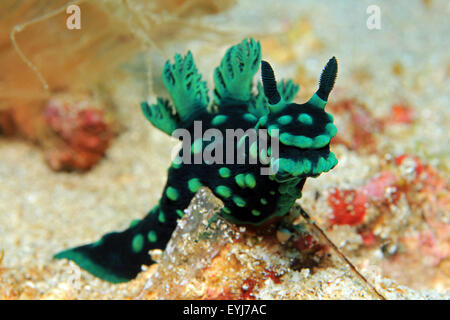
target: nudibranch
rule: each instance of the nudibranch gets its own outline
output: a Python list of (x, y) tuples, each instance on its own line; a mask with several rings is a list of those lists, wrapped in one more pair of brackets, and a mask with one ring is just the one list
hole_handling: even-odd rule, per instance
[[(221, 144), (224, 150), (236, 152), (245, 144), (244, 159), (256, 158), (262, 161), (240, 163), (218, 161), (195, 163), (191, 161), (179, 161), (187, 156), (182, 149), (168, 170), (168, 179), (159, 202), (142, 220), (133, 221), (129, 228), (123, 231), (106, 234), (97, 242), (77, 247), (59, 253), (54, 257), (70, 259), (95, 276), (111, 282), (124, 282), (134, 278), (141, 270), (141, 266), (154, 263), (147, 252), (152, 249), (164, 249), (185, 209), (197, 191), (205, 185), (225, 204), (219, 213), (223, 218), (236, 224), (249, 224), (259, 226), (273, 218), (285, 216), (301, 193), (306, 178), (315, 177), (332, 169), (338, 163), (335, 155), (330, 151), (329, 142), (337, 133), (332, 116), (324, 110), (337, 74), (337, 62), (334, 57), (328, 61), (321, 75), (319, 88), (308, 102), (301, 104), (292, 102), (300, 88), (290, 80), (276, 82), (273, 70), (269, 63), (262, 61), (260, 43), (251, 39), (246, 39), (228, 50), (214, 73), (214, 98), (211, 104), (207, 86), (197, 69), (190, 51), (186, 56), (175, 55), (174, 63), (166, 62), (162, 74), (162, 80), (172, 99), (173, 107), (169, 99), (158, 98), (155, 104), (141, 103), (144, 116), (156, 127), (170, 135), (180, 128), (194, 136), (195, 127), (200, 123), (203, 130), (214, 129), (225, 136), (228, 129), (240, 129), (247, 133), (253, 130), (259, 138), (265, 132), (272, 141), (277, 141), (278, 157), (274, 156), (274, 146), (263, 148), (259, 141), (252, 143), (246, 134), (239, 139), (227, 139)], [(216, 141), (203, 135), (200, 139), (193, 140), (189, 149), (189, 157), (194, 157), (207, 151)], [(252, 92), (253, 78), (261, 65), (262, 85), (258, 83), (256, 92)], [(262, 174), (262, 168), (269, 168), (268, 174)]]

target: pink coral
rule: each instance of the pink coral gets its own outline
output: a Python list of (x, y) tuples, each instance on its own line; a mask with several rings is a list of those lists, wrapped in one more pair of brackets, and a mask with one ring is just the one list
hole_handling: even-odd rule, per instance
[(46, 121), (50, 127), (62, 140), (60, 144), (47, 152), (47, 159), (51, 167), (55, 170), (88, 170), (98, 162), (104, 155), (114, 134), (111, 128), (111, 123), (108, 123), (103, 110), (96, 107), (96, 102), (92, 101), (89, 97), (83, 97), (76, 99), (73, 97), (62, 96), (51, 99), (45, 109), (45, 117)]

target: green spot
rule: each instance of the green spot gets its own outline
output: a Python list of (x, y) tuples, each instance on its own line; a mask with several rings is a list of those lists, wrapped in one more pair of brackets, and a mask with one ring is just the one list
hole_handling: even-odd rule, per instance
[(266, 205), (267, 205), (268, 201), (264, 198), (261, 198), (260, 200), (261, 204)]
[(253, 210), (251, 211), (252, 215), (256, 216), (260, 216), (261, 214), (261, 212), (257, 210)]
[(166, 190), (166, 195), (170, 200), (175, 201), (178, 199), (179, 195), (178, 191), (174, 188), (169, 186)]
[(335, 153), (330, 152), (330, 154), (328, 156), (327, 160), (329, 168), (328, 170), (329, 170), (335, 166), (338, 162), (338, 161), (335, 155), (333, 154)]
[(271, 137), (278, 137), (279, 135), (279, 127), (275, 125), (270, 125), (268, 129), (268, 132)]
[(316, 148), (320, 148), (324, 147), (329, 144), (330, 140), (330, 137), (327, 135), (319, 135), (314, 138), (314, 143), (313, 147)]
[(318, 174), (325, 171), (327, 167), (328, 163), (327, 162), (324, 158), (320, 157), (315, 166), (313, 170), (313, 171), (314, 174)]
[(303, 172), (305, 173), (309, 173), (311, 170), (311, 161), (307, 159), (303, 159)]
[(307, 125), (311, 125), (313, 123), (313, 119), (310, 115), (303, 113), (298, 116), (298, 121), (302, 123)]
[(134, 253), (138, 253), (143, 249), (144, 241), (144, 237), (140, 234), (139, 234), (135, 236), (134, 237), (132, 241), (132, 249)]
[(139, 219), (136, 219), (132, 220), (129, 226), (129, 228), (132, 228), (136, 226), (140, 221)]
[(202, 186), (202, 184), (199, 179), (195, 178), (188, 180), (188, 188), (192, 193), (196, 193)]
[(245, 183), (245, 175), (243, 174), (239, 174), (235, 176), (235, 180), (239, 187), (240, 186), (241, 188), (245, 188), (246, 184)]
[(284, 116), (279, 117), (277, 120), (278, 123), (282, 125), (285, 125), (289, 124), (292, 120), (292, 116), (288, 115), (284, 115)]
[(294, 138), (296, 137), (288, 133), (282, 133), (280, 136), (280, 141), (284, 144), (290, 146), (294, 145)]
[(165, 223), (166, 219), (165, 221), (165, 216), (164, 212), (160, 211), (159, 215), (158, 216), (158, 221), (161, 223)]
[(229, 198), (231, 195), (231, 189), (225, 186), (219, 185), (221, 186), (217, 186), (215, 190), (218, 195), (223, 197), (225, 198)]
[(234, 196), (233, 199), (234, 203), (239, 207), (245, 207), (246, 205), (246, 201), (240, 197), (238, 196)]
[(230, 214), (231, 212), (232, 211), (228, 208), (226, 207), (223, 207), (222, 210), (224, 212), (227, 214)]
[(276, 192), (272, 190), (273, 191), (268, 192), (271, 194), (269, 195), (275, 195), (276, 193)]
[(281, 171), (290, 172), (288, 173), (293, 173), (295, 170), (296, 163), (290, 159), (282, 158), (280, 158), (279, 161), (279, 167)]
[(213, 126), (217, 126), (222, 124), (226, 122), (227, 118), (227, 116), (225, 115), (219, 115), (215, 116), (212, 120), (212, 122), (211, 122)]
[(248, 121), (253, 122), (257, 122), (258, 118), (257, 120), (257, 117), (250, 113), (247, 113), (243, 115), (243, 118)]
[(184, 212), (183, 211), (178, 209), (179, 210), (176, 210), (177, 215), (181, 218), (182, 216), (183, 218)]
[(193, 154), (197, 154), (202, 152), (203, 148), (203, 142), (202, 138), (198, 138), (200, 139), (196, 139), (191, 146), (191, 151)]
[(313, 144), (313, 139), (310, 138), (305, 136), (295, 136), (288, 133), (282, 133), (280, 136), (280, 141), (285, 145), (291, 146), (295, 146), (301, 148), (310, 148)]
[(302, 174), (304, 170), (303, 163), (302, 161), (297, 161), (295, 165), (294, 175), (297, 176)]
[(313, 143), (313, 141), (311, 138), (304, 136), (296, 136), (295, 139), (295, 145), (300, 148), (306, 149), (311, 147)]
[(256, 181), (254, 176), (252, 176), (254, 175), (250, 173), (245, 176), (245, 183), (249, 188), (253, 189), (256, 185)]
[(172, 163), (172, 168), (177, 169), (179, 169), (182, 165), (182, 160), (181, 158), (177, 156)]
[(231, 173), (230, 169), (226, 168), (227, 167), (223, 167), (219, 169), (219, 175), (223, 178), (229, 178), (231, 174)]
[(156, 231), (151, 230), (153, 231), (149, 231), (147, 235), (147, 237), (149, 241), (149, 242), (154, 243), (157, 241), (157, 236), (155, 232)]
[(336, 126), (332, 123), (328, 123), (325, 128), (326, 132), (332, 137), (336, 136), (337, 132), (337, 130)]

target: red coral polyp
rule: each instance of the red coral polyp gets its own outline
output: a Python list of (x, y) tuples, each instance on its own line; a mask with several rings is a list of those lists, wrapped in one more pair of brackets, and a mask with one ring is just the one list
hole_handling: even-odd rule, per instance
[(364, 193), (353, 190), (341, 190), (335, 189), (329, 194), (328, 201), (329, 204), (332, 208), (332, 216), (330, 219), (330, 223), (333, 225), (348, 225), (353, 226), (362, 224), (366, 215), (367, 197)]
[(413, 111), (414, 110), (409, 107), (401, 104), (397, 104), (392, 106), (391, 110), (390, 121), (394, 123), (407, 124), (411, 124), (415, 119), (415, 115)]
[(48, 102), (44, 113), (46, 122), (60, 140), (60, 143), (54, 148), (47, 152), (47, 158), (50, 165), (54, 170), (88, 170), (98, 162), (104, 155), (114, 135), (112, 128), (112, 124), (108, 122), (102, 109), (99, 109), (99, 103), (88, 97), (79, 97), (64, 95), (55, 97)]

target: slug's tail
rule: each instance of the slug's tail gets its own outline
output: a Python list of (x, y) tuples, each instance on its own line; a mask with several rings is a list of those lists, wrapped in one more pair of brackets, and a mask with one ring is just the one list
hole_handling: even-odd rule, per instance
[(104, 280), (114, 283), (126, 282), (136, 277), (141, 270), (141, 265), (149, 265), (155, 262), (151, 260), (148, 251), (152, 249), (164, 249), (176, 225), (176, 218), (169, 221), (167, 214), (163, 213), (159, 205), (151, 210), (144, 219), (133, 221), (128, 229), (121, 232), (114, 232), (106, 234), (97, 242), (69, 249), (56, 254), (53, 258), (60, 259), (68, 259), (73, 261), (90, 273)]

